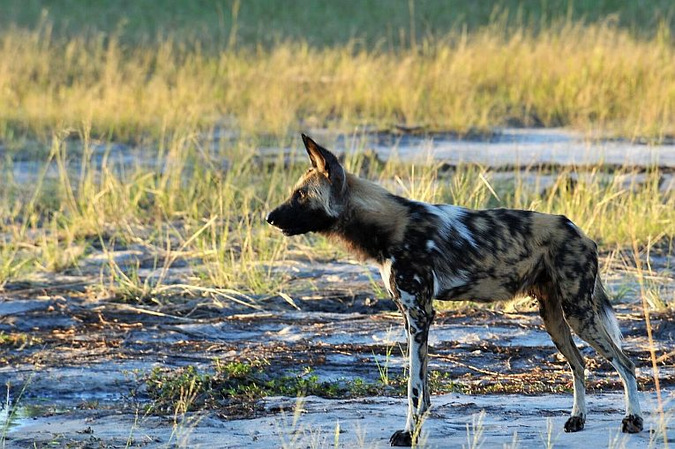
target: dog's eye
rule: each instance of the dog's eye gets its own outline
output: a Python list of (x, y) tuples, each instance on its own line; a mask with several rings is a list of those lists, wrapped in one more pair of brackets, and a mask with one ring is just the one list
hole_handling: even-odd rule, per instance
[(299, 190), (295, 192), (295, 196), (298, 201), (302, 201), (306, 199), (307, 195), (306, 191), (302, 190)]

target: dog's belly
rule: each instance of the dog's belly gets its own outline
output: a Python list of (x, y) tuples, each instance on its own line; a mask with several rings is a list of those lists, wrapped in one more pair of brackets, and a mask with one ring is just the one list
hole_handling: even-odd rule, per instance
[(511, 285), (493, 277), (488, 277), (479, 279), (471, 278), (467, 279), (463, 278), (455, 278), (440, 280), (436, 279), (437, 285), (435, 289), (435, 299), (445, 301), (455, 301), (468, 300), (480, 302), (487, 302), (512, 299), (519, 291)]

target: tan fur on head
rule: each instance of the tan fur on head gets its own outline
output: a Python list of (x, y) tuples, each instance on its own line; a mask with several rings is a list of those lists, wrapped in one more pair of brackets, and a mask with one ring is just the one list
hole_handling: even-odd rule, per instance
[(367, 220), (377, 224), (390, 233), (393, 242), (400, 242), (403, 238), (404, 232), (408, 223), (408, 214), (406, 208), (393, 200), (389, 192), (377, 184), (360, 178), (350, 173), (347, 176), (347, 183), (349, 191), (350, 205), (359, 215), (363, 220)]
[(340, 210), (331, 199), (331, 186), (330, 182), (326, 176), (315, 169), (310, 169), (298, 182), (294, 187), (294, 191), (303, 191), (307, 198), (307, 201), (310, 201), (314, 208), (323, 209), (327, 215), (335, 217), (339, 216)]

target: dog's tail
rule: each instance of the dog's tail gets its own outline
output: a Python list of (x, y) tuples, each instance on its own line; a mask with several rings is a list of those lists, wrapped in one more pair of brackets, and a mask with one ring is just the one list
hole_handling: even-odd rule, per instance
[(618, 322), (606, 291), (600, 280), (599, 276), (596, 276), (595, 285), (593, 295), (593, 300), (596, 311), (604, 328), (608, 335), (617, 347), (621, 349), (622, 336)]

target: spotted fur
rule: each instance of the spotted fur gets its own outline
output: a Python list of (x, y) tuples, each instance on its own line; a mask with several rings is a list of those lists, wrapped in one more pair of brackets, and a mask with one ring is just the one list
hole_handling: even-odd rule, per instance
[(430, 394), (427, 381), (428, 333), (434, 318), (433, 300), (468, 300), (486, 302), (509, 299), (522, 293), (537, 298), (545, 326), (554, 343), (570, 364), (574, 381), (574, 405), (564, 430), (570, 432), (582, 430), (586, 419), (584, 361), (572, 339), (570, 328), (608, 359), (618, 372), (624, 384), (626, 396), (626, 416), (623, 420), (622, 431), (631, 433), (641, 431), (643, 426), (638, 399), (634, 365), (621, 350), (618, 325), (598, 274), (597, 245), (566, 217), (521, 210), (498, 209), (472, 210), (452, 205), (436, 205), (413, 201), (392, 194), (376, 184), (347, 173), (333, 154), (303, 134), (303, 140), (313, 166), (297, 183), (290, 198), (268, 215), (267, 221), (289, 235), (317, 232), (340, 240), (357, 255), (378, 265), (386, 288), (404, 317), (409, 347), (408, 413), (404, 429), (394, 433), (390, 441), (393, 446), (410, 446), (419, 430), (421, 420), (430, 405)]

